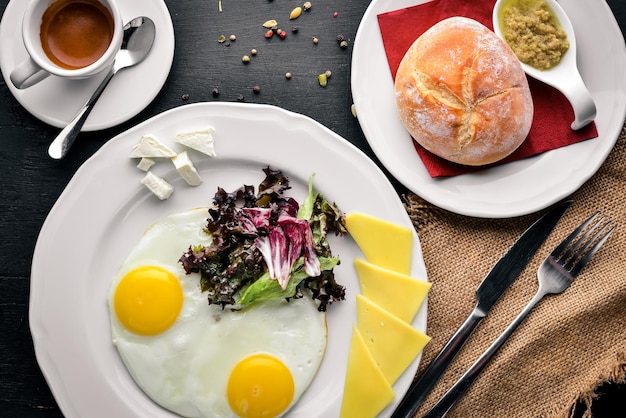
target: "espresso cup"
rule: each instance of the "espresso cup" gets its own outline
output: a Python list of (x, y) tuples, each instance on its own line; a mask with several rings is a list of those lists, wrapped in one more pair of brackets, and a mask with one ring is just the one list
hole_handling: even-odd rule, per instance
[(18, 65), (10, 74), (11, 81), (19, 90), (29, 87), (52, 75), (68, 79), (80, 79), (95, 75), (110, 67), (122, 44), (123, 36), (123, 24), (120, 12), (115, 0), (31, 0), (23, 16), (22, 27), (23, 42), (29, 57)]

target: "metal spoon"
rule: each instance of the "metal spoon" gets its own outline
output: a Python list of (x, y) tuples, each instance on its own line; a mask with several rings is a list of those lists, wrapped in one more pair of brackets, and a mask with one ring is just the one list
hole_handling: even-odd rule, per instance
[(51, 144), (48, 151), (51, 158), (60, 159), (64, 157), (73, 143), (96, 102), (114, 75), (119, 71), (125, 68), (133, 66), (143, 61), (152, 47), (156, 34), (154, 22), (149, 17), (137, 17), (125, 25), (122, 45), (116, 56), (114, 63), (106, 76), (91, 97), (73, 119), (59, 134)]
[[(584, 83), (577, 66), (576, 40), (573, 27), (569, 18), (560, 5), (554, 0), (544, 0), (555, 15), (566, 34), (570, 45), (568, 50), (557, 65), (548, 70), (539, 70), (529, 65), (521, 63), (526, 74), (561, 91), (568, 100), (573, 108), (575, 119), (570, 125), (573, 130), (580, 129), (593, 121), (597, 113), (596, 106), (590, 93)], [(510, 1), (504, 0), (498, 0), (494, 7), (493, 18), (494, 31), (500, 38), (504, 39), (500, 23), (501, 14), (500, 9)]]

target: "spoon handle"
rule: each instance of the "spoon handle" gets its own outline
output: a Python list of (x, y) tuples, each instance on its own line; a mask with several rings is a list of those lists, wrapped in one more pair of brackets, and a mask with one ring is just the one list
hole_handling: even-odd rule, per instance
[(113, 66), (93, 94), (72, 120), (58, 135), (50, 145), (48, 150), (49, 156), (55, 159), (62, 159), (66, 155), (81, 129), (94, 106), (111, 79), (116, 74)]
[(572, 130), (577, 130), (585, 126), (595, 119), (596, 113), (596, 106), (590, 93), (584, 83), (580, 75), (572, 73), (570, 81), (564, 88), (562, 91), (569, 101), (574, 111), (575, 119), (571, 125)]

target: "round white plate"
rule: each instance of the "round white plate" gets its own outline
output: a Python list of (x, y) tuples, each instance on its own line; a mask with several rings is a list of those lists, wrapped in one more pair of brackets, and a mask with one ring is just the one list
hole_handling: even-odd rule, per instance
[[(202, 103), (175, 108), (132, 128), (109, 141), (79, 169), (50, 212), (41, 230), (34, 253), (31, 277), (30, 323), (37, 359), (59, 405), (66, 417), (167, 417), (172, 415), (151, 402), (135, 384), (123, 365), (112, 342), (106, 299), (112, 278), (124, 259), (149, 225), (171, 213), (211, 204), (218, 185), (229, 192), (245, 184), (257, 186), (264, 177), (262, 169), (268, 165), (281, 170), (289, 177), (292, 189), (287, 193), (301, 202), (306, 194), (309, 176), (315, 172), (314, 187), (346, 212), (359, 211), (413, 228), (401, 201), (388, 179), (372, 161), (350, 143), (312, 119), (271, 106), (234, 103)], [(339, 416), (352, 323), (356, 322), (355, 295), (360, 291), (352, 260), (363, 255), (349, 236), (338, 238), (332, 236), (331, 247), (342, 263), (335, 268), (337, 281), (347, 287), (346, 300), (329, 306), (327, 317), (329, 336), (326, 354), (318, 374), (310, 387), (288, 416), (302, 418)], [(161, 202), (139, 182), (144, 174), (127, 155), (143, 134), (152, 133), (175, 149), (173, 138), (177, 132), (201, 129), (214, 125), (217, 158), (210, 158), (194, 151), (190, 156), (205, 181), (198, 187), (190, 187), (179, 177), (170, 161), (162, 160), (151, 169), (171, 182), (175, 190), (170, 199)], [(395, 384), (396, 399), (381, 416), (388, 416), (410, 385), (419, 362), (419, 356)], [(412, 276), (426, 281), (426, 273), (418, 237), (414, 234)], [(424, 304), (412, 324), (424, 332), (426, 325), (426, 308)]]
[(424, 0), (373, 0), (363, 17), (355, 38), (352, 61), (352, 93), (359, 121), (365, 135), (374, 152), (391, 174), (412, 191), (433, 204), (459, 214), (489, 218), (506, 218), (530, 213), (542, 209), (574, 192), (596, 172), (614, 145), (623, 125), (626, 114), (626, 51), (622, 34), (606, 2), (582, 2), (574, 0), (560, 0), (560, 4), (568, 14), (575, 29), (578, 48), (578, 63), (581, 74), (597, 105), (598, 114), (596, 121), (599, 138), (551, 151), (538, 156), (469, 174), (446, 178), (431, 178), (414, 149), (411, 138), (401, 122), (396, 109), (392, 77), (388, 65), (377, 19), (378, 14), (424, 3)]
[[(135, 0), (119, 2), (124, 23), (140, 16), (150, 17), (156, 24), (156, 36), (152, 50), (141, 64), (121, 71), (113, 78), (94, 107), (83, 127), (83, 131), (101, 130), (121, 124), (139, 113), (154, 99), (161, 89), (170, 71), (174, 54), (174, 32), (172, 20), (164, 0)], [(52, 76), (29, 88), (20, 90), (13, 85), (9, 78), (11, 71), (28, 56), (22, 41), (21, 28), (22, 17), (29, 1), (25, 0), (12, 0), (6, 7), (0, 26), (0, 66), (6, 85), (21, 105), (34, 116), (46, 123), (59, 128), (65, 127), (91, 96), (104, 77), (106, 72), (85, 80), (65, 80)]]

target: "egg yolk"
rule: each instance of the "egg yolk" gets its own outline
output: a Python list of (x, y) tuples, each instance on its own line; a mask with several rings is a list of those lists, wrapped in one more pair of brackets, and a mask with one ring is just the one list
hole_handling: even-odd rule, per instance
[(284, 363), (275, 357), (265, 354), (255, 354), (241, 360), (232, 370), (227, 387), (228, 400), (231, 408), (239, 417), (248, 418), (266, 418), (275, 417), (286, 409), (292, 401), (294, 393), (294, 381), (290, 371)]
[(122, 278), (116, 289), (114, 296), (114, 309), (119, 320), (129, 331), (142, 335), (156, 335), (168, 329), (176, 320), (182, 308), (183, 302), (183, 293), (181, 285), (175, 276), (166, 269), (155, 266), (142, 266), (131, 271)]

